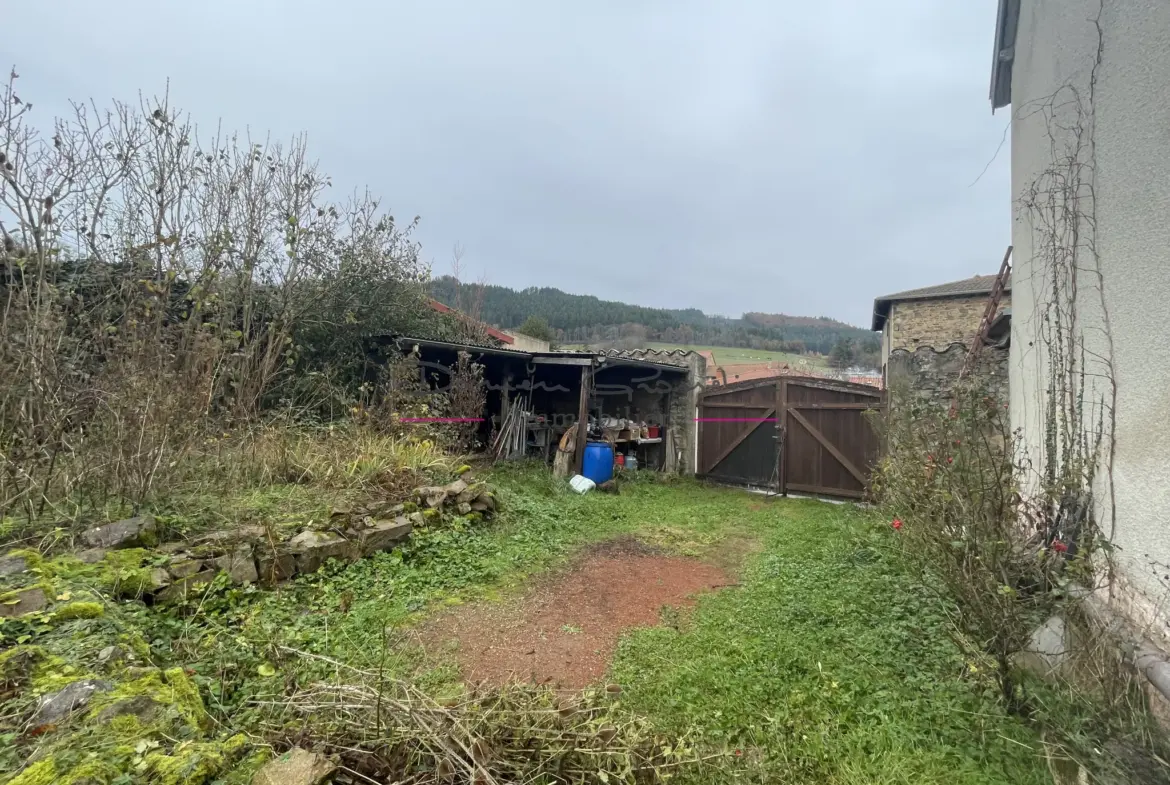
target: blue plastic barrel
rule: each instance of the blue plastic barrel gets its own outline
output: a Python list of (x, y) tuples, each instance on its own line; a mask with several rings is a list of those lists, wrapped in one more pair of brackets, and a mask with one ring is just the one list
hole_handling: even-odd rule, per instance
[(607, 442), (588, 442), (585, 448), (583, 460), (582, 474), (589, 479), (599, 485), (612, 479), (614, 459), (613, 448)]

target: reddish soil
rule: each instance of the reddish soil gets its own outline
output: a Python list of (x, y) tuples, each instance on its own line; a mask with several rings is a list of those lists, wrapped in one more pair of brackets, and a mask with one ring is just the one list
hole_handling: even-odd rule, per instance
[(496, 604), (481, 603), (458, 608), (434, 621), (422, 633), (423, 644), (432, 650), (453, 647), (467, 679), (499, 684), (512, 680), (529, 681), (577, 690), (603, 677), (621, 634), (630, 628), (656, 625), (663, 606), (686, 607), (693, 605), (695, 593), (731, 584), (724, 569), (695, 559), (667, 556), (631, 537), (607, 541), (590, 549), (568, 569), (544, 579), (519, 598)]

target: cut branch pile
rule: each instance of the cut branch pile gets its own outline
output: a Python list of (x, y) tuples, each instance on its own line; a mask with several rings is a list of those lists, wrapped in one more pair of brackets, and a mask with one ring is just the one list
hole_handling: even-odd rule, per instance
[[(354, 682), (313, 684), (279, 703), (287, 713), (284, 725), (270, 728), (279, 745), (311, 744), (339, 757), (355, 782), (446, 783), (502, 784), (507, 783), (655, 783), (681, 768), (699, 766), (726, 754), (696, 755), (689, 738), (668, 738), (654, 732), (646, 720), (623, 713), (615, 700), (621, 689), (615, 685), (567, 696), (551, 689), (528, 685), (474, 690), (453, 701), (439, 702), (409, 683), (333, 663)], [(293, 725), (314, 730), (309, 738), (289, 730)]]

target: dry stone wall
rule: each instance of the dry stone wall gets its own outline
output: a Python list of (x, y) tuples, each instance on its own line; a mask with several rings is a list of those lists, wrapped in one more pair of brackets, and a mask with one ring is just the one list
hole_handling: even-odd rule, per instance
[[(960, 343), (969, 345), (976, 332), (988, 302), (987, 294), (977, 296), (931, 300), (915, 300), (896, 302), (890, 308), (890, 352), (898, 350), (915, 351), (923, 347), (930, 347), (940, 352), (945, 352), (952, 343)], [(1011, 304), (1010, 294), (1004, 294), (1000, 308), (1009, 308)]]
[[(887, 367), (891, 405), (896, 407), (906, 395), (920, 402), (941, 406), (950, 406), (955, 386), (969, 347), (962, 343), (953, 343), (940, 352), (927, 345), (911, 351), (901, 349), (891, 352)], [(989, 394), (1005, 405), (1008, 401), (1008, 349), (985, 347), (970, 372), (971, 378), (980, 380), (987, 385)]]

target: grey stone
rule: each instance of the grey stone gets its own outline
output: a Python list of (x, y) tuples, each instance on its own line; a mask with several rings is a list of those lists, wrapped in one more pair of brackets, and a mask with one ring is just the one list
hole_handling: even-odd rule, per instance
[(44, 695), (38, 701), (36, 710), (30, 721), (33, 727), (57, 723), (72, 712), (85, 706), (95, 693), (108, 691), (112, 688), (109, 682), (88, 679), (73, 682), (57, 692)]
[(377, 521), (369, 528), (360, 533), (361, 550), (364, 556), (375, 552), (389, 550), (399, 543), (408, 539), (413, 528), (412, 524), (404, 517), (400, 517), (394, 520)]
[(321, 785), (337, 768), (335, 764), (323, 755), (309, 752), (300, 748), (292, 748), (263, 766), (257, 771), (252, 780), (252, 785)]
[(17, 617), (44, 609), (47, 605), (47, 598), (43, 590), (38, 587), (30, 587), (1, 595), (4, 599), (0, 600), (0, 617)]
[(160, 567), (150, 569), (150, 578), (151, 584), (150, 593), (155, 594), (164, 589), (172, 584), (171, 574), (165, 569)]
[(211, 582), (218, 573), (214, 570), (206, 570), (176, 581), (156, 595), (156, 601), (163, 603), (171, 603), (181, 601), (197, 592), (199, 588)]
[(156, 545), (157, 541), (157, 528), (154, 518), (150, 516), (141, 516), (107, 524), (90, 529), (82, 533), (81, 538), (89, 547), (113, 549)]
[(258, 575), (252, 546), (248, 544), (238, 544), (232, 552), (215, 560), (215, 565), (227, 573), (234, 583), (239, 584), (255, 583), (258, 579)]
[(97, 721), (105, 723), (116, 717), (131, 715), (136, 716), (143, 725), (151, 722), (164, 707), (159, 703), (145, 695), (139, 695), (118, 701), (102, 709), (97, 716)]
[(466, 515), (472, 511), (472, 506), (468, 503), (464, 502), (458, 504), (456, 509), (459, 515)]
[(248, 524), (231, 529), (210, 532), (196, 538), (191, 542), (195, 545), (218, 547), (224, 547), (242, 542), (255, 542), (267, 540), (267, 532), (263, 526)]
[(457, 479), (446, 486), (444, 489), (448, 496), (457, 498), (461, 494), (467, 491), (469, 486), (463, 479)]
[(466, 487), (463, 491), (456, 495), (456, 503), (470, 503), (487, 491), (483, 483), (476, 483)]
[(203, 570), (204, 565), (201, 560), (196, 559), (185, 556), (178, 556), (171, 560), (168, 566), (168, 570), (173, 577), (177, 579), (187, 578)]
[(294, 577), (296, 573), (296, 559), (293, 554), (282, 551), (273, 551), (269, 548), (262, 548), (257, 558), (258, 577), (261, 582), (267, 585), (271, 585)]
[(103, 560), (108, 553), (107, 549), (101, 548), (91, 548), (82, 551), (77, 554), (77, 558), (84, 563), (89, 564), (95, 564)]
[(477, 499), (470, 504), (470, 509), (473, 511), (482, 512), (486, 512), (490, 510), (490, 507), (488, 503), (481, 500)]
[(19, 556), (6, 556), (0, 558), (0, 576), (10, 576), (24, 573), (28, 571), (28, 564), (26, 558)]
[(447, 489), (437, 486), (429, 486), (417, 489), (416, 493), (424, 505), (429, 508), (438, 508), (447, 500)]
[(426, 520), (424, 515), (420, 512), (416, 511), (407, 516), (409, 523), (410, 521), (414, 527), (426, 527)]
[(1031, 635), (1028, 645), (1014, 656), (1013, 661), (1016, 666), (1033, 672), (1041, 676), (1046, 677), (1059, 671), (1068, 660), (1072, 646), (1072, 633), (1062, 616), (1054, 615), (1034, 630)]
[(355, 560), (359, 554), (353, 544), (345, 538), (334, 533), (309, 530), (299, 534), (288, 542), (289, 550), (296, 555), (297, 572), (304, 574), (316, 572), (329, 558), (337, 558), (349, 561)]

